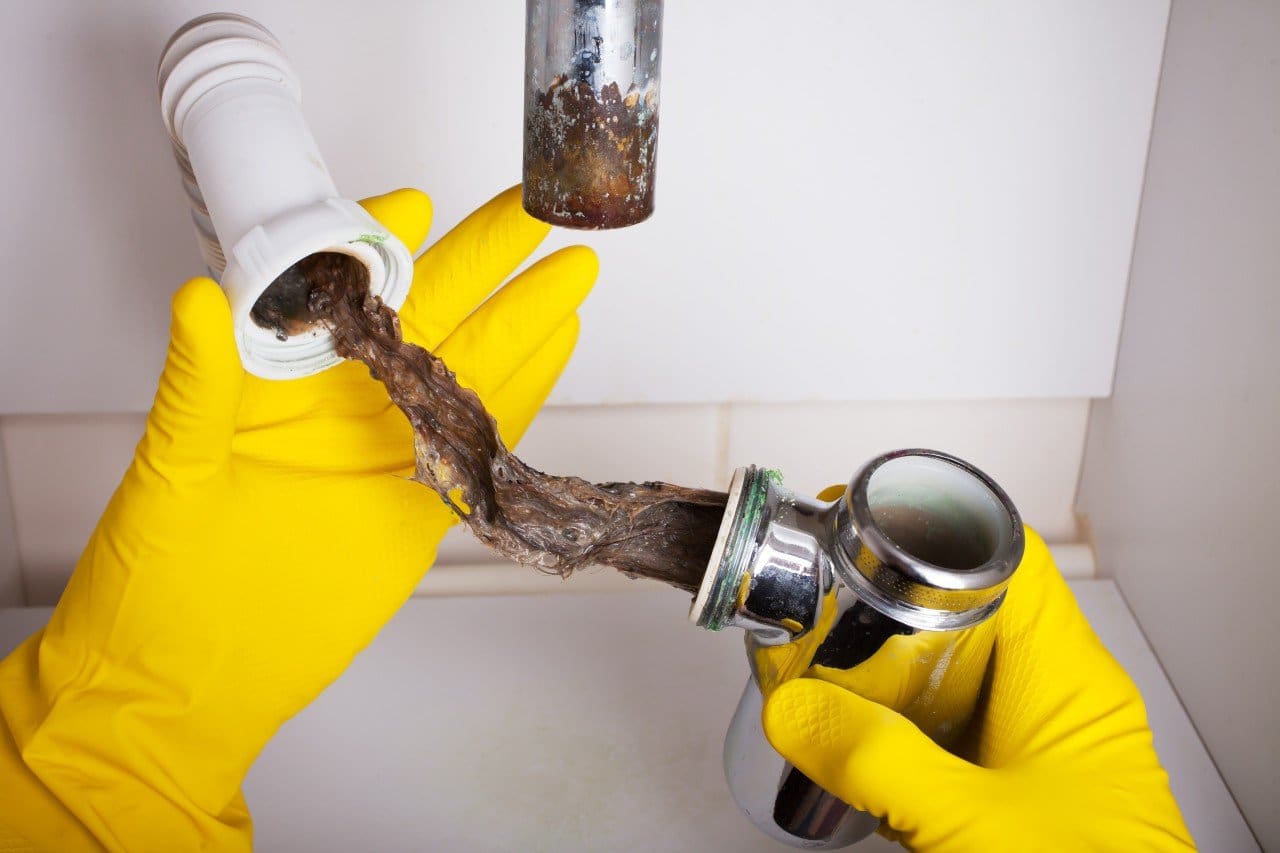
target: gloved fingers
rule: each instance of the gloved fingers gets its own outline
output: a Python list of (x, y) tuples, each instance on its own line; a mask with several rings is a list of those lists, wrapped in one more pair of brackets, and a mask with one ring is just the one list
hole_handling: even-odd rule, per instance
[(773, 747), (810, 778), (851, 805), (886, 820), (892, 828), (910, 835), (920, 826), (945, 826), (965, 812), (957, 801), (982, 796), (980, 774), (986, 772), (950, 754), (932, 742), (904, 716), (829, 683), (809, 678), (798, 678), (779, 686), (769, 697), (762, 712), (765, 733)]
[(499, 290), (445, 339), (435, 352), (463, 381), (484, 399), (509, 379), (579, 307), (591, 289), (598, 272), (598, 262), (594, 252), (585, 246), (572, 246), (560, 250), (541, 260)]
[(882, 821), (881, 825), (876, 829), (876, 833), (889, 841), (901, 844), (903, 840), (903, 833), (895, 830), (886, 823)]
[(823, 501), (832, 501), (842, 496), (847, 488), (846, 484), (833, 484), (822, 489), (816, 496), (817, 499)]
[[(1145, 708), (1136, 685), (1093, 631), (1042, 539), (1029, 526), (1025, 532), (1025, 554), (1009, 587), (1005, 600), (994, 617), (997, 650), (989, 669), (990, 690), (983, 709), (984, 731), (999, 732), (999, 738), (984, 738), (979, 759), (984, 764), (1004, 765), (1027, 753), (1044, 754), (1050, 747), (1056, 755), (1073, 757), (1102, 754), (1124, 741), (1122, 733), (1146, 732), (1148, 725)], [(1138, 749), (1129, 755), (1151, 754)]]
[(808, 675), (829, 682), (883, 706), (902, 711), (927, 690), (932, 701), (942, 703), (934, 693), (944, 687), (952, 687), (945, 678), (937, 677), (944, 661), (955, 656), (957, 643), (956, 636), (947, 632), (920, 631), (914, 634), (890, 636), (869, 658), (849, 669), (814, 665)]
[(400, 313), (404, 335), (407, 340), (433, 350), (504, 280), (523, 263), (549, 233), (550, 226), (524, 213), (521, 201), (521, 189), (518, 185), (503, 192), (470, 215), (426, 251), (415, 263), (414, 282), (409, 296)]
[(1044, 643), (1061, 648), (1065, 638), (1076, 640), (1091, 637), (1093, 633), (1056, 565), (1048, 546), (1035, 530), (1028, 526), (1024, 530), (1024, 550), (1022, 559), (1009, 587), (1006, 599), (996, 616), (1002, 638), (1020, 634), (1037, 643)]
[(366, 211), (383, 225), (405, 245), (411, 254), (416, 253), (426, 239), (432, 221), (433, 205), (426, 193), (414, 188), (402, 188), (384, 194), (363, 199), (360, 204)]
[(572, 354), (579, 333), (579, 318), (572, 314), (515, 373), (510, 379), (486, 399), (486, 405), (498, 424), (499, 433), (507, 447), (514, 448), (547, 398)]
[(172, 483), (200, 482), (219, 470), (229, 456), (245, 376), (237, 353), (229, 304), (219, 286), (209, 278), (194, 278), (181, 287), (173, 297), (170, 343), (166, 362), (137, 456), (141, 474), (153, 473)]

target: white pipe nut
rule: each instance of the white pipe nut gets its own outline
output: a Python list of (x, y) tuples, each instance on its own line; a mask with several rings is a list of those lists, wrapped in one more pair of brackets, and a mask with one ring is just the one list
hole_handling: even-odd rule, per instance
[(339, 195), (300, 109), (301, 91), (295, 72), (275, 37), (258, 23), (238, 15), (216, 14), (194, 19), (177, 31), (163, 51), (158, 72), (161, 108), (192, 207), (192, 215), (210, 273), (218, 278), (230, 303), (239, 355), (247, 372), (269, 379), (295, 378), (317, 373), (339, 362), (329, 331), (318, 326), (280, 340), (275, 331), (258, 325), (250, 316), (253, 306), (274, 280), (297, 261), (317, 252), (336, 252), (356, 258), (368, 272), (370, 291), (393, 308), (399, 308), (407, 297), (414, 269), (408, 248), (357, 204)]

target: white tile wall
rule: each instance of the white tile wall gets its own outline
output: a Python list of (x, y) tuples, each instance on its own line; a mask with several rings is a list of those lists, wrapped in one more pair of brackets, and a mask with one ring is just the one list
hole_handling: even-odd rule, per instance
[[(543, 470), (602, 480), (662, 479), (697, 486), (726, 488), (733, 467), (751, 462), (781, 469), (790, 485), (811, 493), (833, 482), (846, 480), (860, 463), (883, 450), (913, 445), (936, 447), (972, 460), (1003, 484), (1031, 524), (1054, 542), (1073, 542), (1077, 533), (1072, 510), (1089, 406), (1087, 399), (1067, 400), (904, 402), (793, 405), (552, 407), (542, 413), (518, 448), (523, 459)], [(0, 447), (7, 462), (14, 535), (27, 604), (51, 603), (56, 599), (98, 517), (128, 463), (143, 426), (143, 415), (19, 416), (0, 418)], [(494, 565), (489, 554), (458, 528), (441, 545), (439, 564), (423, 586), (430, 591), (574, 591), (616, 587), (630, 582), (601, 571), (563, 583), (515, 567)], [(0, 595), (16, 588), (12, 565), (5, 575), (4, 542), (0, 541)], [(4, 495), (0, 488), (0, 540), (6, 538)], [(1088, 565), (1088, 551), (1072, 552), (1073, 564)]]

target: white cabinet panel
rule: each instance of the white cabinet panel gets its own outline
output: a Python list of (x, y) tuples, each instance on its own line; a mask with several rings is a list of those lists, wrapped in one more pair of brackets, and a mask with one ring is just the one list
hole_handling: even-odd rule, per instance
[(1280, 696), (1277, 614), (1280, 586), (1276, 531), (1280, 508), (1280, 160), (1276, 155), (1280, 118), (1280, 3), (1229, 2), (1179, 4), (1171, 23), (1114, 397), (1094, 407), (1081, 481), (1080, 507), (1090, 520), (1102, 573), (1114, 576), (1264, 849), (1280, 852), (1280, 737), (1276, 709)]
[[(651, 592), (573, 596), (459, 598), (410, 601), (334, 685), (281, 729), (254, 765), (243, 787), (254, 816), (255, 844), (260, 850), (550, 850), (752, 851), (782, 853), (788, 850), (758, 833), (734, 806), (723, 779), (720, 745), (747, 672), (739, 631), (710, 634), (687, 624), (688, 594), (651, 587)], [(1114, 583), (1073, 582), (1073, 591), (1099, 636), (1136, 682), (1146, 702), (1154, 741), (1189, 829), (1203, 851), (1250, 851), (1258, 848)], [(0, 657), (48, 620), (48, 609), (0, 610)], [(902, 850), (874, 835), (855, 852)], [(465, 653), (441, 638), (466, 637)]]
[[(1099, 396), (1109, 392), (1168, 2), (1090, 0), (784, 4), (753, 2), (671, 3), (667, 13), (657, 215), (643, 227), (584, 237), (604, 258), (600, 285), (586, 308), (581, 350), (553, 399), (562, 403)], [(5, 279), (0, 285), (0, 413), (141, 410), (149, 402), (164, 348), (168, 293), (201, 267), (155, 100), (154, 64), (165, 38), (184, 19), (209, 7), (194, 0), (93, 4), (52, 0), (28, 5), (0, 34), (0, 110), (8, 119), (1, 145)], [(340, 188), (354, 196), (412, 183), (432, 191), (442, 227), (520, 176), (522, 3), (373, 0), (355, 5), (259, 0), (226, 4), (261, 19), (281, 37), (302, 75), (305, 109)]]

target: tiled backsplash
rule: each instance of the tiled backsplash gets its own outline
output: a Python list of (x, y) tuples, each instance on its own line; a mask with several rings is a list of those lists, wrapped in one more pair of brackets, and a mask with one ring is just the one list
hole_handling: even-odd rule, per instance
[[(752, 463), (781, 469), (789, 484), (808, 493), (848, 478), (860, 463), (885, 450), (913, 445), (950, 451), (979, 465), (1005, 487), (1027, 520), (1052, 542), (1071, 543), (1077, 539), (1073, 508), (1089, 404), (1087, 399), (1048, 400), (588, 407), (551, 407), (539, 415), (520, 446), (520, 455), (538, 469), (602, 480), (662, 479), (690, 485), (726, 488), (734, 466)], [(8, 482), (0, 476), (0, 605), (53, 603), (58, 596), (86, 540), (129, 461), (143, 426), (143, 415), (12, 416), (0, 418), (0, 439)], [(462, 567), (492, 562), (490, 555), (461, 529), (454, 529), (441, 546), (438, 566), (455, 568), (429, 575), (424, 587), (451, 585)], [(475, 589), (479, 574), (495, 591), (544, 583), (547, 589), (612, 586), (608, 573), (596, 573), (566, 584), (493, 566), (475, 570), (466, 588)]]

